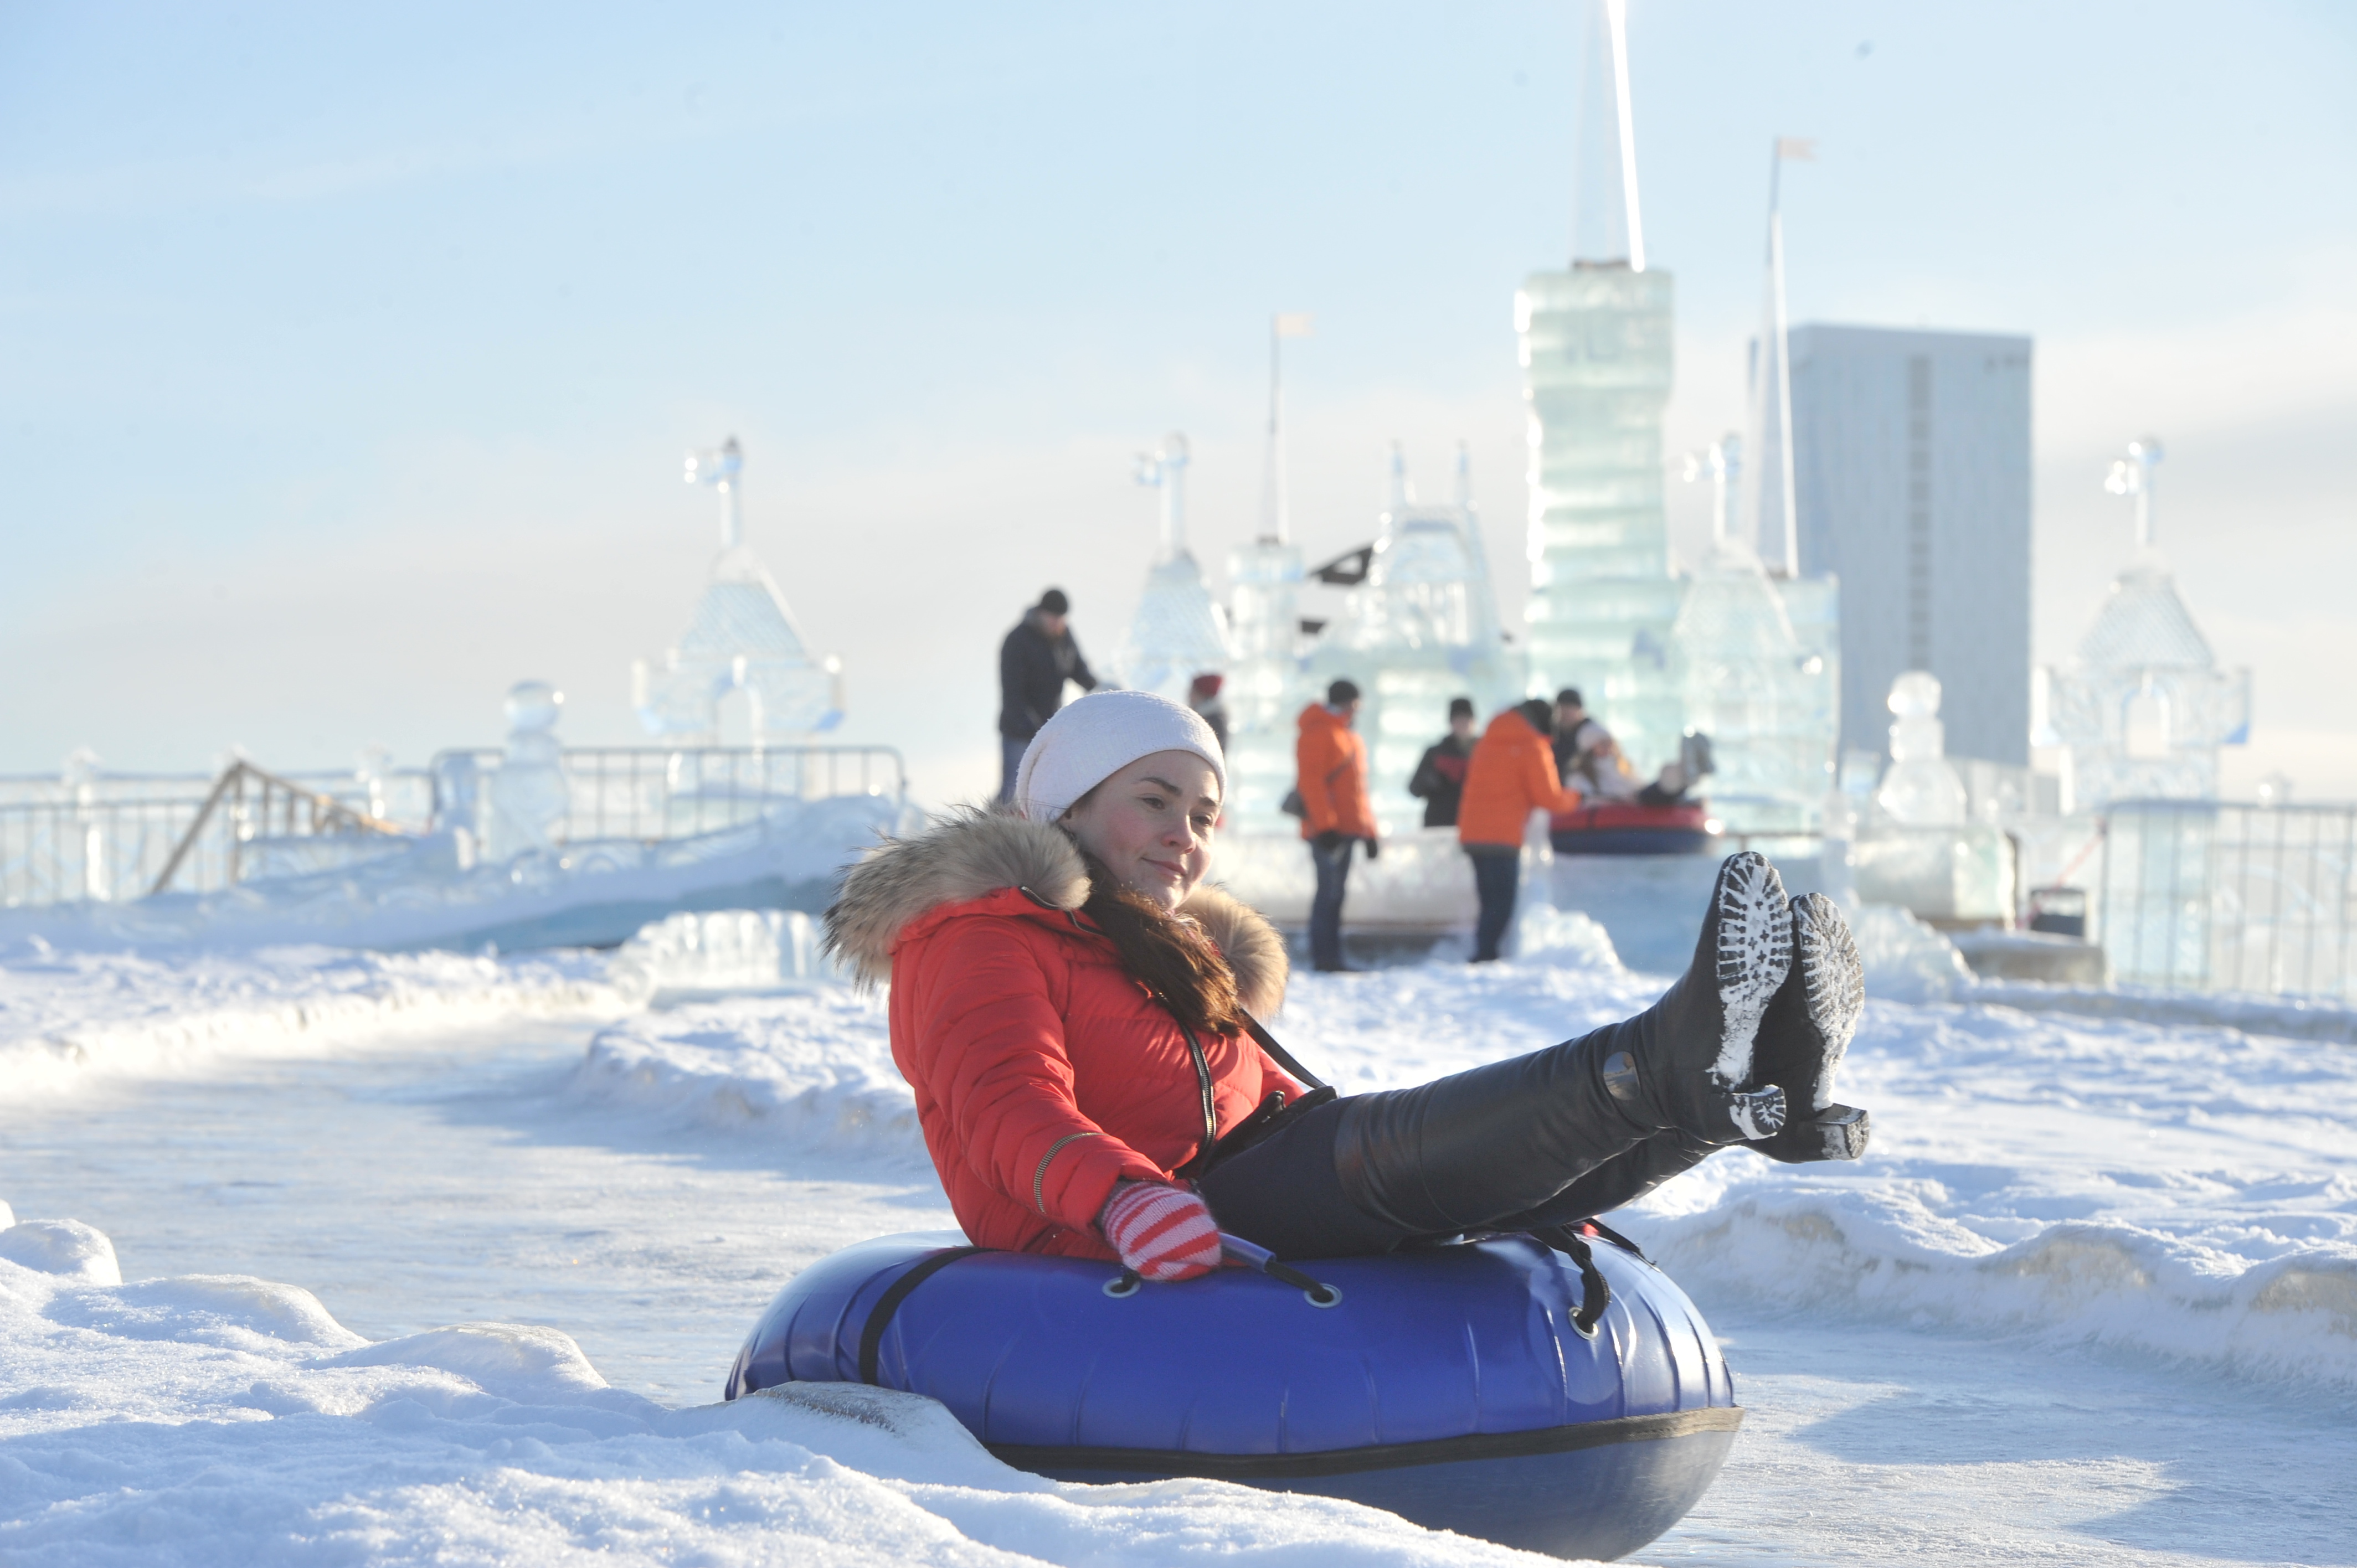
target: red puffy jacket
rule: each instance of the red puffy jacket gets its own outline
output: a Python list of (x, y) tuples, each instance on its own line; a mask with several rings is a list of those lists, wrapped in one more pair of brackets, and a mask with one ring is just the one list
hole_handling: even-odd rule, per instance
[[(1293, 1100), (1304, 1090), (1240, 1033), (1199, 1035), (1202, 1071), (1177, 1019), (1120, 966), (1112, 944), (1077, 912), (1088, 891), (1081, 858), (1062, 831), (1002, 812), (961, 813), (916, 838), (888, 843), (854, 868), (828, 920), (830, 941), (869, 981), (890, 978), (889, 1025), (894, 1060), (912, 1087), (927, 1146), (965, 1235), (981, 1247), (1112, 1259), (1094, 1223), (1117, 1178), (1167, 1179), (1204, 1146), (1206, 1082), (1216, 1130), (1225, 1132), (1275, 1090)], [(1207, 886), (1184, 906), (1227, 954), (1248, 1012), (1272, 1011), (1281, 998), (1286, 967), (1281, 940), (1258, 915)]]

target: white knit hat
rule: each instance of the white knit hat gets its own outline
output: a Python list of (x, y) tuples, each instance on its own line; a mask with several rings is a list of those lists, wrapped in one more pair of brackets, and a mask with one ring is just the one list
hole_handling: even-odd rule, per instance
[(1050, 823), (1099, 783), (1140, 758), (1165, 750), (1187, 751), (1199, 757), (1213, 769), (1223, 799), (1227, 785), (1224, 762), (1216, 736), (1207, 722), (1192, 709), (1148, 691), (1119, 690), (1095, 692), (1058, 711), (1034, 736), (1019, 764), (1014, 796), (1017, 808), (1030, 820)]

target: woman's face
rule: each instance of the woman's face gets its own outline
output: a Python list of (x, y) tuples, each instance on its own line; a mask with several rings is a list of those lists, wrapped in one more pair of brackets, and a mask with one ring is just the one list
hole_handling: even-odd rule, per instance
[(1104, 864), (1121, 881), (1173, 911), (1200, 881), (1208, 867), (1211, 835), (1221, 806), (1219, 778), (1209, 764), (1190, 751), (1171, 750), (1150, 754), (1111, 776), (1066, 812), (1060, 821), (1092, 855)]

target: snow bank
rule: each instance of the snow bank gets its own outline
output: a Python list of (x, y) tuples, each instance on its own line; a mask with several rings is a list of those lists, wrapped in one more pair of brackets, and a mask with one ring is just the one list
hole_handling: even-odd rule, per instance
[(621, 1012), (630, 1004), (607, 980), (602, 958), (578, 953), (502, 960), (436, 953), (396, 955), (303, 946), (236, 953), (167, 949), (152, 952), (63, 950), (35, 935), (0, 945), (0, 1101), (69, 1087), (92, 1074), (140, 1074), (180, 1070), (216, 1058), (295, 1055), (379, 1038), (403, 1039), (522, 1014), (565, 1015)]
[(2227, 993), (2197, 993), (2134, 985), (2080, 986), (1981, 982), (1971, 987), (1970, 997), (1977, 1002), (2097, 1017), (2221, 1027), (2288, 1038), (2357, 1044), (2357, 1004), (2328, 997), (2266, 996)]
[(608, 975), (626, 993), (643, 996), (657, 1004), (719, 993), (791, 989), (843, 982), (846, 977), (823, 951), (822, 926), (804, 912), (770, 909), (675, 913), (643, 928), (614, 954)]
[[(1852, 1165), (1782, 1166), (1741, 1150), (1720, 1154), (1613, 1219), (1648, 1247), (1705, 1307), (1727, 1300), (1970, 1333), (2009, 1333), (2135, 1348), (2237, 1372), (2357, 1386), (2357, 1145), (2348, 1109), (2357, 1103), (2357, 1051), (2228, 1029), (2026, 1012), (1980, 1002), (1985, 988), (1967, 987), (1957, 1003), (1915, 1006), (1872, 1000), (1841, 1079), (1841, 1097), (1872, 1111), (1876, 1135), (1868, 1157)], [(1622, 971), (1512, 961), (1478, 968), (1436, 964), (1343, 976), (1300, 975), (1275, 1032), (1311, 1068), (1350, 1092), (1401, 1086), (1572, 1036), (1649, 1004), (1662, 983)], [(1877, 933), (1883, 955), (1925, 959), (1917, 975), (1943, 976), (1937, 949), (1900, 927)]]
[(1521, 1553), (1417, 1529), (1379, 1510), (1197, 1480), (1097, 1487), (1056, 1484), (1001, 1466), (933, 1402), (879, 1390), (827, 1386), (680, 1411), (608, 1386), (568, 1337), (550, 1328), (476, 1323), (371, 1345), (337, 1324), (306, 1291), (256, 1279), (216, 1277), (102, 1285), (0, 1260), (0, 1558), (21, 1564), (238, 1566), (258, 1562), (537, 1562), (996, 1565), (1280, 1561), (1308, 1567), (1529, 1563)]
[(2357, 1150), (2346, 1107), (2357, 1101), (2357, 1056), (2338, 1047), (2233, 1033), (2028, 1015), (1990, 1005), (1914, 1008), (1872, 1004), (1845, 1073), (1842, 1097), (1872, 1109), (1875, 1145), (1857, 1165), (1779, 1166), (1743, 1151), (1717, 1157), (1626, 1212), (1625, 1223), (1688, 1288), (1817, 1313), (1860, 1314), (1928, 1328), (2028, 1333), (2041, 1340), (2130, 1348), (2224, 1370), (2357, 1388)]
[(883, 1000), (836, 986), (804, 994), (719, 1002), (631, 1018), (596, 1035), (570, 1081), (571, 1095), (583, 1101), (644, 1115), (663, 1123), (738, 1132), (850, 1155), (920, 1163), (926, 1159), (911, 1093), (891, 1060)]
[(1900, 1002), (1919, 1003), (1946, 1000), (1975, 985), (1973, 974), (1959, 950), (1947, 938), (1904, 908), (1870, 904), (1850, 912), (1850, 923), (1864, 969), (1867, 995)]

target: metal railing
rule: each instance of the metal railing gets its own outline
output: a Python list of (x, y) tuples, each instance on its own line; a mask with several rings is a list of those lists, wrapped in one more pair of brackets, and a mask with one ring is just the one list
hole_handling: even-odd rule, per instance
[(2357, 806), (2258, 806), (2200, 801), (2116, 802), (2106, 811), (2099, 901), (2100, 940), (2117, 981), (2176, 989), (2339, 996), (2357, 995)]
[[(902, 759), (896, 748), (872, 746), (794, 747), (578, 747), (563, 753), (569, 799), (567, 816), (554, 833), (559, 843), (602, 839), (663, 840), (717, 831), (756, 820), (782, 802), (870, 794), (904, 801), (907, 785)], [(435, 824), (483, 832), (490, 809), (490, 788), (502, 755), (495, 749), (445, 751), (433, 760)]]
[[(81, 773), (0, 776), (0, 906), (42, 905), (72, 900), (122, 901), (163, 889), (213, 892), (255, 876), (317, 868), (364, 845), (339, 829), (365, 822), (368, 835), (455, 827), (483, 834), (500, 750), (443, 752), (431, 768), (268, 773), (240, 761), (221, 775)], [(787, 801), (865, 794), (906, 800), (902, 757), (893, 747), (846, 746), (780, 748), (579, 747), (564, 752), (570, 808), (555, 836), (565, 843), (602, 839), (664, 840), (710, 832), (752, 822)]]
[[(22, 800), (0, 803), (0, 906), (44, 905), (72, 900), (114, 901), (137, 897), (148, 892), (203, 806), (201, 797), (172, 799)], [(210, 886), (221, 886), (219, 862), (200, 855), (190, 874), (210, 877)]]
[[(246, 845), (253, 840), (314, 838), (358, 834), (399, 835), (397, 825), (241, 760), (225, 769), (158, 873), (151, 892), (160, 894), (173, 884), (175, 875), (199, 854), (210, 838), (223, 864), (221, 886), (240, 881)], [(197, 871), (191, 869), (189, 890), (201, 890)]]

